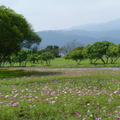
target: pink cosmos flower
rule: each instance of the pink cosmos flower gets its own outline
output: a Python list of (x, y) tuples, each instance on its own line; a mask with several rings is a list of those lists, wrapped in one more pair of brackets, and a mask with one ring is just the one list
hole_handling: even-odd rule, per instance
[(108, 116), (112, 116), (112, 114), (108, 114)]
[(120, 117), (119, 116), (115, 116), (116, 119), (120, 120)]
[(80, 116), (82, 116), (77, 112), (76, 111), (75, 115)]
[(17, 106), (21, 105), (17, 102), (18, 103), (15, 103), (11, 106)]
[(101, 120), (101, 118), (97, 118), (94, 120)]

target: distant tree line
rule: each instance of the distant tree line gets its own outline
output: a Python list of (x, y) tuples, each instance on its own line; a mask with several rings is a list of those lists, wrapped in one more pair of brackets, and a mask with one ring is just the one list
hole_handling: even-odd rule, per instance
[(96, 42), (92, 44), (88, 45), (84, 47), (78, 47), (74, 49), (65, 56), (65, 60), (66, 59), (70, 60), (69, 59), (75, 60), (77, 64), (80, 64), (81, 61), (85, 59), (89, 59), (91, 64), (95, 64), (98, 60), (100, 60), (104, 63), (102, 64), (106, 64), (110, 63), (113, 64), (117, 61), (120, 56), (120, 44), (117, 45), (111, 42), (107, 41), (103, 41), (101, 42)]
[[(107, 41), (103, 41), (101, 42), (96, 42), (92, 44), (88, 45), (84, 47), (81, 46), (79, 47), (74, 48), (72, 51), (68, 52), (64, 58), (68, 60), (75, 60), (78, 65), (80, 64), (82, 60), (89, 59), (91, 65), (92, 64), (96, 64), (97, 61), (100, 60), (104, 63), (102, 64), (109, 64), (107, 63), (113, 64), (117, 61), (120, 56), (120, 44), (117, 45), (111, 42)], [(57, 57), (60, 57), (59, 53), (60, 48), (58, 46), (50, 45), (51, 46), (47, 46), (45, 49), (41, 50), (37, 50), (37, 48), (36, 48), (29, 50), (22, 50), (18, 52), (11, 55), (12, 56), (7, 56), (4, 60), (2, 64), (3, 65), (7, 63), (9, 63), (11, 67), (12, 66), (16, 63), (19, 63), (19, 66), (27, 66), (25, 65), (29, 62), (32, 65), (36, 63), (43, 65), (45, 61), (46, 66), (47, 65), (50, 65), (51, 61), (52, 60)]]
[(7, 56), (5, 58), (3, 62), (2, 60), (2, 64), (4, 67), (4, 64), (9, 63), (10, 66), (14, 66), (15, 63), (19, 63), (19, 66), (26, 66), (26, 65), (28, 62), (32, 65), (39, 62), (41, 65), (42, 65), (45, 61), (46, 65), (50, 65), (51, 61), (52, 60), (57, 57), (60, 57), (59, 52), (59, 48), (58, 46), (54, 46), (50, 45), (52, 46), (47, 46), (45, 49), (41, 50), (37, 50), (37, 47), (32, 49), (28, 50), (23, 49), (16, 53), (11, 54), (13, 55)]

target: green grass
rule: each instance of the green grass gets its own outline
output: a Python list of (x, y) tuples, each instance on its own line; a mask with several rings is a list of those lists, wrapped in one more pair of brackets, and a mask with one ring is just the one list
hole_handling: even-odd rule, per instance
[[(36, 63), (32, 65), (28, 62), (27, 65), (27, 67), (32, 68), (30, 67), (41, 68), (92, 68), (107, 67), (120, 67), (120, 57), (118, 60), (115, 64), (103, 64), (101, 60), (99, 60), (95, 63), (97, 64), (90, 64), (88, 58), (87, 60), (83, 60), (80, 65), (77, 65), (75, 61), (71, 60), (68, 60), (70, 61), (63, 59), (65, 58), (54, 58), (56, 59), (52, 60), (50, 65), (48, 66), (45, 65), (45, 62), (42, 66), (40, 62)], [(17, 67), (22, 68), (23, 68), (26, 66), (20, 67), (19, 64), (16, 63), (12, 68), (19, 68)], [(6, 68), (10, 67), (11, 68), (8, 63), (3, 66), (2, 67), (2, 68)]]
[(100, 118), (104, 120), (119, 120), (120, 116), (120, 95), (119, 97), (120, 89), (120, 70), (116, 70), (84, 69), (79, 70), (75, 69), (63, 70), (56, 69), (50, 70), (51, 69), (45, 70), (28, 68), (23, 70), (11, 69), (0, 69), (0, 120), (100, 120)]
[(22, 69), (18, 70), (20, 69), (14, 70), (16, 69), (0, 69), (0, 79), (6, 78), (10, 78), (23, 77), (27, 77), (34, 76), (38, 77), (43, 76), (49, 76), (57, 74), (61, 74), (59, 72), (51, 71), (45, 71), (47, 72), (43, 71), (45, 72), (42, 71), (40, 72), (32, 70), (27, 71)]
[(80, 68), (87, 67), (97, 67), (102, 66), (100, 67), (107, 66), (120, 66), (120, 59), (118, 59), (118, 61), (114, 64), (103, 64), (101, 60), (99, 60), (95, 63), (97, 64), (90, 64), (89, 60), (88, 59), (81, 61), (81, 64), (79, 65), (78, 66), (74, 60), (67, 60), (63, 58), (57, 58), (51, 61), (51, 66), (55, 67), (53, 66), (60, 67), (82, 67)]

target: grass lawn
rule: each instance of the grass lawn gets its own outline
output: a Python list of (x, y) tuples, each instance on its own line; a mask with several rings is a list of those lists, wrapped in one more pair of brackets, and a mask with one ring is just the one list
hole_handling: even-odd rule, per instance
[[(99, 60), (95, 63), (97, 64), (90, 64), (88, 59), (86, 60), (81, 61), (81, 64), (79, 65), (77, 65), (75, 61), (71, 60), (68, 60), (70, 61), (63, 59), (65, 58), (54, 58), (56, 59), (52, 60), (50, 65), (48, 66), (46, 66), (45, 61), (43, 65), (42, 63), (42, 66), (40, 62), (33, 64), (32, 65), (28, 62), (26, 67), (29, 68), (27, 67), (32, 68), (92, 68), (107, 67), (120, 67), (120, 57), (115, 64), (104, 64), (100, 61), (102, 60)], [(16, 62), (12, 68), (19, 68), (17, 67), (22, 68), (23, 68), (26, 66), (20, 67), (18, 63), (17, 65)], [(3, 66), (2, 67), (2, 68), (6, 68), (10, 67), (11, 69), (11, 66), (7, 63)]]
[[(23, 70), (17, 69), (9, 69), (0, 69), (0, 120), (120, 120), (120, 70), (104, 69), (89, 68), (89, 69), (85, 68), (81, 69), (56, 69), (24, 68)], [(56, 61), (56, 63), (60, 61)]]

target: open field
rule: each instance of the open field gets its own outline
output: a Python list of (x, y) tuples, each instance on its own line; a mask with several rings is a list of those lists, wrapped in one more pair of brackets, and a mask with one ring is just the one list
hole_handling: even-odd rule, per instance
[[(99, 60), (95, 63), (97, 64), (90, 64), (89, 60), (88, 59), (81, 61), (81, 64), (79, 65), (77, 65), (75, 61), (71, 60), (67, 61), (69, 60), (65, 60), (65, 58), (54, 58), (56, 59), (52, 60), (50, 66), (46, 66), (45, 61), (44, 64), (41, 64), (40, 60), (38, 63), (32, 64), (32, 65), (28, 62), (26, 67), (30, 67), (28, 68), (32, 67), (41, 68), (91, 68), (106, 67), (120, 67), (120, 57), (115, 64), (103, 64), (101, 60)], [(7, 63), (3, 66), (2, 67), (2, 68), (6, 68), (10, 67), (11, 69), (11, 66)], [(13, 67), (12, 65), (13, 68), (16, 67), (18, 68), (19, 66), (20, 65), (15, 63)], [(25, 67), (24, 65), (23, 67)]]
[(0, 120), (62, 120), (102, 120), (120, 120), (120, 69), (102, 69), (92, 68), (86, 69), (88, 68), (78, 69), (49, 69), (31, 68), (17, 69), (0, 69)]

